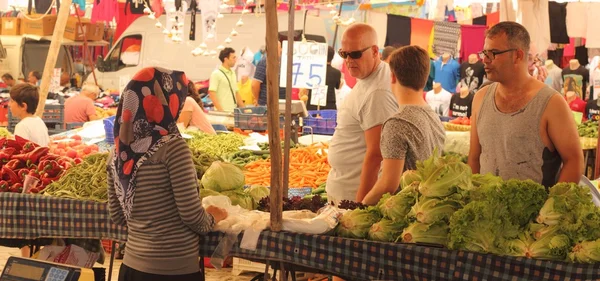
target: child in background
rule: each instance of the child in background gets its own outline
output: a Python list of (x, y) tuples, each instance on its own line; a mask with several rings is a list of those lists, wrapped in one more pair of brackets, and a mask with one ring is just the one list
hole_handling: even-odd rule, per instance
[(39, 93), (37, 87), (29, 84), (17, 84), (10, 91), (10, 96), (9, 107), (13, 116), (14, 116), (21, 120), (15, 127), (14, 134), (33, 142), (41, 146), (48, 146), (49, 140), (48, 130), (47, 127), (41, 118), (34, 115), (39, 102)]

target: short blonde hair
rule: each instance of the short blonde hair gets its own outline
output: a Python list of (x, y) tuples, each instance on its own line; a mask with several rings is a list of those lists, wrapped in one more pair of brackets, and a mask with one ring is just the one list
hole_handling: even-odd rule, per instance
[(97, 95), (101, 92), (100, 91), (99, 87), (93, 84), (86, 83), (82, 86), (81, 93), (87, 92), (92, 93), (93, 93)]

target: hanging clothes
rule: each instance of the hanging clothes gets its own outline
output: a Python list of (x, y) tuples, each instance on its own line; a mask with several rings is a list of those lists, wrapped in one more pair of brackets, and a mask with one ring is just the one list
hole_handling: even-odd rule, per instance
[(471, 10), (471, 14), (472, 18), (480, 17), (484, 15), (483, 10), (483, 6), (479, 3), (472, 3), (470, 6)]
[[(116, 29), (114, 38), (119, 38), (121, 34), (125, 31), (128, 26), (139, 17), (143, 16), (143, 14), (139, 14), (127, 13), (126, 11), (126, 7), (127, 3), (118, 3), (118, 11), (116, 15), (117, 28)], [(105, 1), (107, 0), (102, 0)]]
[(423, 49), (427, 49), (429, 45), (429, 39), (435, 22), (428, 20), (415, 18), (411, 18), (411, 34), (410, 45), (416, 45), (422, 47)]
[(116, 18), (119, 11), (119, 6), (117, 0), (102, 0), (100, 1), (95, 1), (95, 3), (92, 11), (91, 22), (95, 23), (98, 21), (111, 22), (115, 18)]
[(575, 59), (577, 59), (579, 61), (580, 65), (584, 66), (588, 65), (589, 61), (587, 48), (584, 46), (578, 46), (580, 47), (575, 47)]
[(478, 17), (474, 18), (473, 19), (473, 25), (478, 25), (487, 26), (487, 17), (486, 15)]
[(500, 0), (500, 21), (514, 21), (523, 25), (527, 30), (531, 38), (531, 44), (540, 52), (546, 51), (551, 43), (550, 34), (550, 22), (549, 15), (548, 0)]
[(437, 20), (434, 24), (434, 33), (433, 52), (438, 55), (443, 55), (441, 54), (447, 53), (454, 57), (458, 55), (458, 42), (460, 35), (460, 25), (456, 23), (446, 22), (437, 22)]
[[(161, 0), (151, 0), (151, 11), (155, 13), (155, 17), (158, 18), (164, 13), (163, 5)], [(195, 2), (195, 0), (191, 0), (194, 2)], [(194, 20), (194, 18), (191, 19)]]
[(500, 22), (500, 13), (498, 12), (495, 12), (487, 14), (487, 18), (486, 25), (488, 28), (494, 27), (493, 26)]
[(567, 9), (566, 22), (568, 36), (572, 38), (583, 37), (587, 37), (587, 31), (588, 17), (587, 19), (588, 11), (588, 3), (580, 2), (572, 2), (568, 3), (566, 9)]
[[(378, 34), (383, 35), (383, 34), (387, 34), (387, 27), (388, 17), (386, 13), (375, 11), (371, 10), (367, 12), (368, 25), (369, 24), (375, 28), (376, 28)], [(378, 46), (385, 46), (385, 42), (386, 38), (385, 36), (378, 36)]]
[(567, 33), (566, 19), (567, 11), (566, 7), (568, 3), (549, 2), (549, 17), (550, 21), (551, 41), (553, 43), (560, 43), (564, 44), (569, 43), (569, 37)]
[(86, 7), (86, 3), (85, 0), (72, 0), (73, 5), (74, 4), (77, 4), (78, 5), (80, 10), (83, 11), (85, 11)]
[(466, 25), (461, 25), (461, 40), (462, 44), (460, 52), (460, 56), (464, 61), (472, 54), (476, 54), (483, 50), (485, 37), (485, 33), (488, 27), (484, 26)]
[[(52, 0), (35, 0), (35, 9), (36, 13), (41, 14), (46, 14), (50, 8), (52, 4)], [(85, 8), (85, 4), (84, 2), (84, 6)], [(31, 1), (28, 2), (31, 3)]]
[[(585, 36), (586, 40), (586, 44), (585, 44), (587, 48), (600, 48), (600, 33), (597, 28), (588, 28)], [(596, 26), (597, 22), (597, 16), (600, 15), (600, 3), (596, 2), (588, 3), (588, 7), (587, 11), (588, 13), (587, 26), (591, 27)]]
[(411, 44), (411, 17), (400, 16), (388, 14), (387, 28), (385, 46), (407, 46)]
[(127, 15), (129, 10), (131, 14), (143, 15), (145, 6), (144, 5), (144, 0), (126, 0), (124, 10), (125, 15)]

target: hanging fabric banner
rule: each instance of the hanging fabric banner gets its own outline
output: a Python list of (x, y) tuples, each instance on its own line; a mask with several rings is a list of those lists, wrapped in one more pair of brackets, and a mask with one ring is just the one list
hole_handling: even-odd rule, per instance
[(203, 42), (216, 42), (217, 38), (217, 25), (216, 23), (220, 5), (221, 4), (220, 0), (203, 0), (199, 2), (200, 6), (201, 13), (202, 19), (202, 32)]
[(165, 42), (171, 42), (175, 41), (177, 42), (181, 42), (185, 41), (184, 35), (185, 25), (185, 18), (186, 12), (188, 8), (187, 2), (183, 1), (182, 2), (176, 1), (166, 1), (165, 4), (166, 24), (166, 28), (170, 33), (165, 35)]

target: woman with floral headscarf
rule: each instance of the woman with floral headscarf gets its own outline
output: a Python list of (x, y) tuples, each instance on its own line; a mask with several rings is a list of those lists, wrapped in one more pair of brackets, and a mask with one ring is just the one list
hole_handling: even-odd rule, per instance
[(213, 206), (203, 209), (199, 198), (197, 179), (190, 151), (178, 130), (176, 122), (186, 98), (188, 81), (183, 72), (154, 68), (145, 68), (138, 72), (129, 83), (122, 94), (114, 125), (115, 148), (108, 163), (108, 189), (110, 214), (115, 223), (128, 227), (128, 237), (123, 262), (119, 274), (119, 281), (188, 280), (200, 280), (201, 276), (198, 260), (199, 244), (199, 236), (210, 231), (216, 223), (226, 218), (227, 214), (224, 210)]

